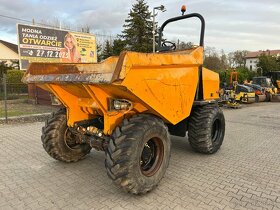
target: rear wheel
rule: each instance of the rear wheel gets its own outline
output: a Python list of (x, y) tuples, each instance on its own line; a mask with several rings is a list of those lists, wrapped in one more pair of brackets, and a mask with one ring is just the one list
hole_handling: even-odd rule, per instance
[(266, 100), (264, 101), (269, 102), (271, 101), (271, 93), (267, 92), (265, 93), (266, 97)]
[(258, 103), (259, 101), (259, 97), (256, 93), (255, 95), (255, 102)]
[(41, 138), (45, 151), (52, 157), (57, 160), (68, 162), (75, 162), (81, 159), (90, 152), (91, 148), (88, 144), (80, 144), (76, 143), (77, 137), (68, 129), (66, 115), (66, 109), (61, 109), (55, 113), (53, 113), (51, 117), (47, 120), (45, 125), (42, 129), (42, 134)]
[(204, 106), (199, 106), (193, 108), (191, 115), (189, 119), (189, 124), (188, 135), (190, 144), (192, 148), (196, 151), (201, 153), (212, 154), (218, 151), (218, 150), (222, 144), (224, 138), (225, 130), (225, 121), (223, 113), (221, 109), (216, 105), (206, 105)]
[(143, 194), (153, 189), (157, 185), (164, 175), (168, 166), (170, 157), (170, 139), (167, 128), (161, 120), (155, 117), (148, 115), (138, 115), (129, 119), (125, 119), (121, 125), (115, 129), (106, 152), (106, 157), (105, 164), (108, 176), (113, 180), (116, 185), (128, 192), (135, 194)]

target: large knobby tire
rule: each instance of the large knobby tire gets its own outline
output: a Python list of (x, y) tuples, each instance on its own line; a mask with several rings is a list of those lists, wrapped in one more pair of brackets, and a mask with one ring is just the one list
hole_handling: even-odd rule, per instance
[(259, 103), (259, 97), (256, 93), (255, 95), (255, 102), (258, 103)]
[(271, 100), (271, 93), (267, 92), (264, 94), (266, 95), (266, 99), (265, 102), (270, 102)]
[(207, 105), (201, 106), (194, 107), (190, 116), (189, 120), (188, 137), (191, 147), (196, 151), (201, 153), (210, 154), (217, 152), (222, 144), (224, 138), (225, 130), (225, 121), (223, 113), (221, 109), (216, 105)]
[(112, 135), (106, 154), (105, 166), (106, 166), (108, 176), (112, 179), (117, 186), (128, 192), (135, 194), (143, 194), (151, 190), (156, 187), (166, 172), (169, 163), (170, 155), (170, 147), (171, 145), (169, 133), (167, 128), (161, 120), (151, 115), (142, 114), (140, 115), (136, 115), (129, 119), (125, 119), (121, 125), (115, 129)]
[(60, 109), (60, 110), (52, 114), (50, 118), (46, 121), (45, 125), (42, 129), (42, 134), (41, 138), (43, 146), (46, 152), (52, 157), (57, 160), (68, 162), (75, 162), (81, 159), (90, 152), (91, 148), (88, 144), (76, 144), (76, 136), (69, 131), (67, 124), (66, 113), (65, 109)]

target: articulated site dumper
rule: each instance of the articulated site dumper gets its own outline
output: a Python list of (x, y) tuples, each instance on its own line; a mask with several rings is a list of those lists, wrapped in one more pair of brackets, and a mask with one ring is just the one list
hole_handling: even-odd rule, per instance
[[(49, 118), (42, 130), (42, 139), (43, 146), (47, 153), (55, 159), (66, 162), (75, 162), (84, 158), (92, 148), (104, 151), (106, 155), (105, 164), (108, 175), (116, 185), (128, 192), (135, 194), (143, 194), (153, 189), (163, 177), (169, 164), (171, 143), (169, 135), (185, 136), (188, 132), (188, 139), (192, 148), (198, 152), (209, 154), (215, 153), (220, 147), (224, 139), (225, 127), (224, 115), (217, 104), (219, 88), (219, 75), (203, 67), (203, 48), (205, 23), (203, 17), (196, 13), (170, 18), (160, 27), (158, 53), (150, 53), (122, 52), (119, 57), (110, 57), (102, 62), (94, 64), (32, 63), (24, 76), (23, 81), (29, 84), (34, 84), (50, 92), (62, 103), (63, 107)], [(170, 22), (193, 17), (200, 18), (201, 25), (200, 45), (188, 50), (175, 51), (175, 44), (162, 40), (162, 33), (165, 26)]]

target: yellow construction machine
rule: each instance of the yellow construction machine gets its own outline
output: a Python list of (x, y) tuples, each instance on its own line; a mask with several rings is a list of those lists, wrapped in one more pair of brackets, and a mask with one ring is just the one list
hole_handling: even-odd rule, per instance
[(264, 88), (265, 88), (266, 100), (267, 101), (276, 102), (280, 102), (280, 93), (278, 93), (278, 85), (277, 81), (279, 80), (275, 80), (276, 86), (276, 88), (274, 85), (271, 78), (269, 77), (264, 76), (260, 76), (258, 77), (253, 77), (252, 83), (255, 84), (257, 84)]
[(226, 106), (224, 107), (233, 108), (239, 108), (241, 107), (240, 103), (244, 103), (248, 104), (253, 103), (256, 101), (256, 97), (254, 89), (250, 87), (244, 85), (238, 84), (238, 74), (239, 73), (234, 70), (230, 72), (230, 80), (229, 85), (228, 87), (226, 82), (227, 74), (227, 69), (225, 72), (225, 77), (224, 86), (220, 92), (220, 102)]
[[(249, 87), (242, 85), (238, 84), (238, 72), (233, 71), (230, 75), (230, 86), (232, 89), (231, 95), (235, 100), (236, 101), (240, 103), (254, 103), (255, 101), (255, 93), (253, 89)], [(235, 79), (233, 82), (233, 77), (235, 77)]]
[[(219, 75), (203, 67), (203, 50), (205, 24), (204, 19), (200, 14), (194, 13), (169, 19), (163, 23), (159, 31), (158, 53), (141, 53), (124, 51), (117, 57), (110, 57), (102, 62), (94, 64), (60, 63), (32, 63), (22, 79), (25, 83), (34, 84), (50, 92), (55, 96), (56, 100), (61, 102), (63, 108), (50, 117), (43, 128), (41, 139), (45, 150), (52, 157), (63, 162), (75, 162), (85, 157), (92, 148), (105, 151), (106, 156), (105, 165), (108, 175), (116, 185), (128, 192), (135, 194), (143, 194), (153, 189), (163, 177), (168, 167), (170, 156), (170, 135), (185, 136), (188, 131), (188, 139), (192, 148), (198, 152), (209, 154), (217, 152), (223, 142), (225, 131), (225, 121), (223, 113), (217, 104), (219, 87)], [(198, 18), (201, 22), (200, 44), (188, 50), (176, 51), (174, 45), (162, 40), (162, 34), (166, 25), (172, 22), (190, 18)]]
[(276, 102), (280, 101), (280, 71), (272, 71), (270, 72), (269, 72), (265, 75), (271, 80), (274, 87), (274, 92), (275, 94), (276, 92), (276, 96), (274, 93), (274, 97), (273, 95), (273, 93), (271, 98), (273, 102), (274, 101), (278, 101)]

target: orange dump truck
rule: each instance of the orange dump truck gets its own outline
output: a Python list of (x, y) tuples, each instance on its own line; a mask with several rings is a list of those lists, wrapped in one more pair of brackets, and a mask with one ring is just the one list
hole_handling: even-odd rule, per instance
[[(23, 81), (29, 84), (35, 84), (53, 94), (56, 100), (62, 104), (63, 108), (53, 114), (47, 121), (42, 131), (42, 139), (43, 147), (50, 156), (58, 160), (68, 162), (75, 162), (85, 157), (92, 148), (105, 151), (106, 156), (105, 165), (108, 175), (116, 185), (128, 192), (136, 194), (143, 194), (153, 189), (163, 177), (167, 169), (170, 157), (170, 135), (185, 136), (188, 132), (188, 139), (192, 148), (198, 152), (210, 154), (215, 153), (220, 147), (224, 139), (225, 127), (225, 122), (223, 114), (217, 104), (219, 87), (219, 78), (218, 74), (202, 67), (203, 61), (204, 20), (201, 15), (194, 13), (169, 19), (161, 27), (157, 53), (122, 52), (119, 57), (111, 57), (100, 63), (92, 64), (32, 63), (24, 76)], [(167, 24), (175, 21), (194, 17), (199, 18), (201, 22), (201, 30), (200, 45), (188, 50), (176, 51), (176, 45), (170, 42), (162, 42), (162, 32)]]

